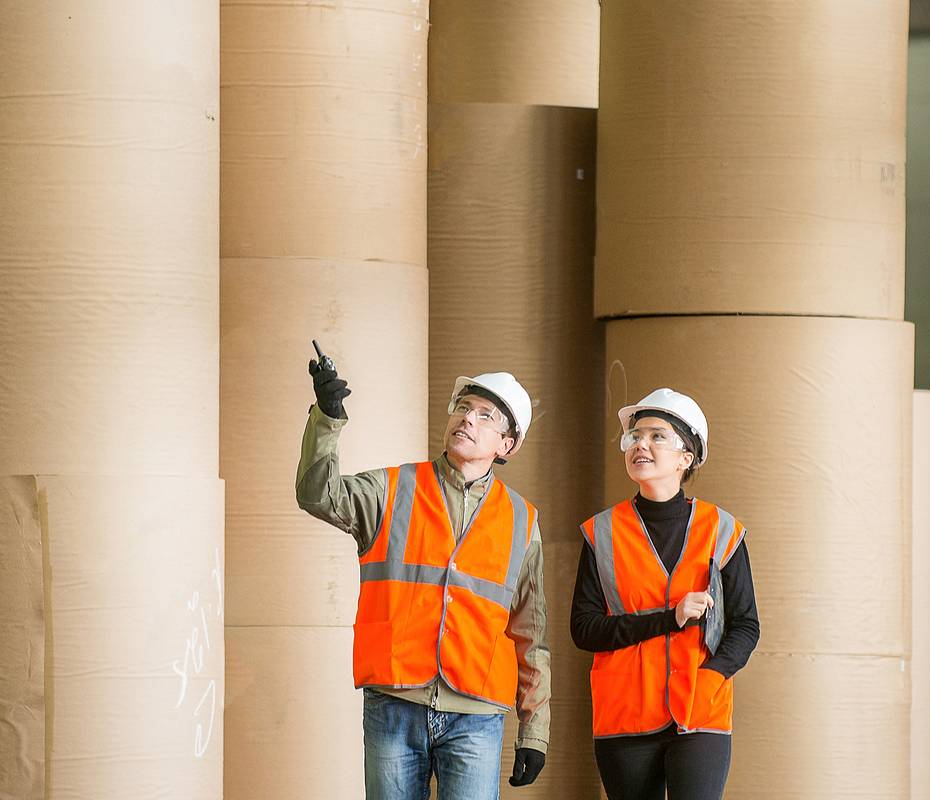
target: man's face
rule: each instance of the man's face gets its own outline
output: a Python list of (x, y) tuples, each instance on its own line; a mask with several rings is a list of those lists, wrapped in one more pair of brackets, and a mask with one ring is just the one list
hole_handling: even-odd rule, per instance
[(450, 416), (444, 435), (444, 446), (452, 463), (484, 461), (491, 462), (495, 457), (504, 456), (512, 449), (515, 440), (506, 434), (507, 422), (497, 407), (492, 401), (476, 395), (464, 395), (457, 400), (455, 409)]

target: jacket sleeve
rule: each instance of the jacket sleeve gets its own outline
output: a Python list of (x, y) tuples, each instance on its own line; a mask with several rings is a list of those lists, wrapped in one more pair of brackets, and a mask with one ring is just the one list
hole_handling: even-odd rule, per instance
[(619, 649), (678, 630), (674, 609), (645, 614), (609, 615), (607, 605), (598, 573), (595, 555), (586, 539), (582, 545), (574, 590), (570, 624), (572, 638), (576, 646), (580, 649), (592, 652), (605, 652)]
[(724, 600), (724, 633), (715, 654), (701, 666), (719, 672), (728, 679), (746, 664), (760, 637), (760, 625), (754, 592), (754, 588), (747, 546), (744, 539), (721, 571)]
[(542, 544), (537, 521), (534, 525), (530, 543), (521, 569), (512, 603), (507, 633), (515, 644), (518, 663), (518, 684), (516, 702), (516, 710), (519, 721), (516, 748), (526, 747), (546, 753), (549, 738), (551, 681), (550, 665), (551, 661), (547, 635), (547, 610), (543, 584), (543, 557)]
[(385, 485), (385, 471), (380, 469), (342, 477), (339, 470), (338, 437), (347, 420), (345, 416), (338, 420), (326, 416), (315, 404), (311, 409), (305, 428), (296, 479), (296, 495), (298, 506), (313, 516), (352, 535), (357, 544), (359, 552), (366, 550), (374, 540), (380, 523)]

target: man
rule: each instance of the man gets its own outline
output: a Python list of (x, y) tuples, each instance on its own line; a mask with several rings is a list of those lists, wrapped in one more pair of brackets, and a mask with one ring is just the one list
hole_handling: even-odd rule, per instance
[(532, 784), (544, 765), (549, 729), (550, 659), (547, 641), (541, 540), (534, 507), (494, 477), (491, 467), (520, 448), (533, 415), (529, 395), (510, 373), (491, 373), (455, 381), (444, 438), (445, 451), (433, 461), (339, 476), (338, 434), (347, 421), (342, 402), (350, 392), (327, 357), (309, 364), (317, 400), (310, 410), (296, 481), (298, 505), (307, 512), (352, 535), (358, 546), (361, 577), (353, 656), (355, 687), (364, 689), (365, 793), (371, 800), (420, 800), (428, 795), (431, 774), (435, 773), (441, 797), (475, 800), (497, 798), (504, 713), (515, 703), (520, 722), (511, 786)]

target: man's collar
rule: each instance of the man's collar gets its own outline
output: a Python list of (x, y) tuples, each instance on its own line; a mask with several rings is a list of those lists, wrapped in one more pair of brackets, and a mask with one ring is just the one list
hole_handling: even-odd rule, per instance
[[(466, 489), (466, 482), (463, 473), (457, 469), (449, 462), (445, 451), (435, 460), (441, 476), (451, 485), (455, 488), (462, 490)], [(476, 484), (486, 484), (490, 482), (493, 477), (493, 467), (485, 475), (469, 483), (469, 485)]]

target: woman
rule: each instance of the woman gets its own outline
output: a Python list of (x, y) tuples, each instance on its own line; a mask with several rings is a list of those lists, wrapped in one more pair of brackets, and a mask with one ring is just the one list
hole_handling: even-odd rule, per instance
[[(582, 525), (584, 539), (573, 598), (571, 629), (576, 646), (595, 653), (591, 677), (595, 756), (609, 800), (664, 800), (702, 800), (721, 798), (729, 767), (732, 714), (732, 675), (745, 665), (760, 635), (744, 527), (723, 509), (696, 498), (687, 499), (681, 487), (706, 460), (708, 452), (707, 422), (696, 402), (665, 387), (618, 412), (623, 430), (621, 445), (628, 474), (640, 487), (636, 496), (598, 514)], [(715, 600), (708, 591), (712, 560), (720, 570), (724, 628), (713, 655), (705, 642), (705, 619)]]

